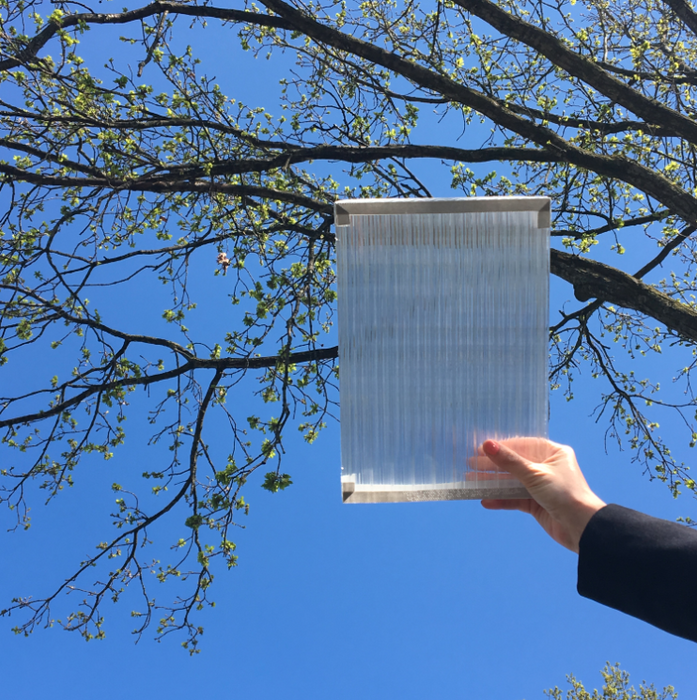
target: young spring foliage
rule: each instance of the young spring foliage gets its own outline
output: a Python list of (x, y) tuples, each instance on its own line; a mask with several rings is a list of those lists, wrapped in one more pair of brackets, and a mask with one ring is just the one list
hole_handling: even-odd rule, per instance
[(591, 692), (586, 689), (583, 684), (572, 675), (567, 676), (567, 681), (570, 687), (565, 693), (559, 687), (545, 691), (545, 695), (552, 700), (677, 700), (678, 695), (672, 686), (665, 686), (662, 691), (656, 690), (653, 684), (647, 685), (643, 681), (637, 690), (630, 683), (629, 673), (621, 669), (618, 663), (613, 665), (608, 663), (602, 671), (603, 685), (600, 690), (595, 689)]

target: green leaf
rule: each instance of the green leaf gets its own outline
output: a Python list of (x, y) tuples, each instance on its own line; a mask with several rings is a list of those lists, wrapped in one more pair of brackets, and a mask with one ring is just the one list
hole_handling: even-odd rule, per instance
[(204, 519), (200, 514), (196, 514), (187, 518), (185, 522), (186, 526), (196, 531), (203, 523)]
[(270, 472), (265, 475), (265, 479), (262, 485), (263, 488), (273, 493), (283, 490), (293, 483), (289, 474), (278, 474), (275, 472)]

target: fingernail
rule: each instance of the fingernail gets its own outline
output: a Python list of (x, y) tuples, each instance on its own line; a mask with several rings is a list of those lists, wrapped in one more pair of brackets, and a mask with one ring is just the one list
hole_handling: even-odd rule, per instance
[(487, 440), (484, 444), (484, 449), (488, 454), (493, 455), (497, 454), (500, 448), (499, 444), (495, 441), (491, 440)]

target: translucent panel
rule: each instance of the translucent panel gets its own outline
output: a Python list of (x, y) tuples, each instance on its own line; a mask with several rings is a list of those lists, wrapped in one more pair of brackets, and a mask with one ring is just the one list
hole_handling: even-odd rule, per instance
[[(516, 198), (523, 211), (506, 211), (492, 203), (498, 210), (485, 212), (486, 198), (478, 198), (480, 211), (453, 213), (418, 213), (362, 214), (349, 217), (350, 224), (337, 227), (342, 482), (345, 502), (366, 502), (526, 496), (521, 484), (495, 469), (478, 451), (484, 439), (548, 435), (548, 347), (549, 228), (536, 208), (525, 210), (526, 198)], [(457, 200), (441, 200), (443, 209)]]

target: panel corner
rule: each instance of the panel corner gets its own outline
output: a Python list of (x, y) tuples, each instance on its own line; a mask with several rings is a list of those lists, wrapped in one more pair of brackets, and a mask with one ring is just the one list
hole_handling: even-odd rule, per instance
[(339, 204), (334, 204), (334, 210), (335, 226), (347, 226), (351, 225), (351, 219), (350, 215), (348, 211), (343, 205)]
[(547, 199), (538, 212), (538, 228), (542, 229), (547, 228), (551, 228), (551, 200)]

